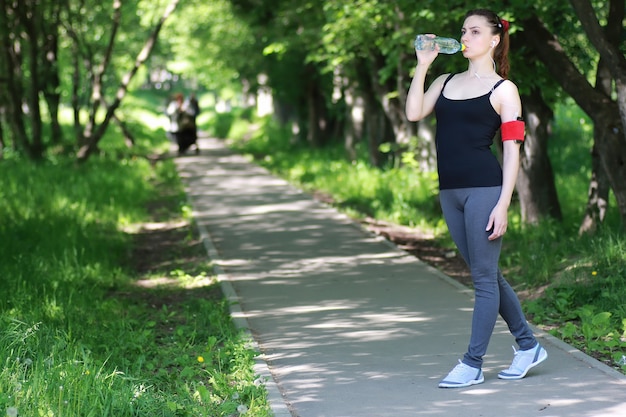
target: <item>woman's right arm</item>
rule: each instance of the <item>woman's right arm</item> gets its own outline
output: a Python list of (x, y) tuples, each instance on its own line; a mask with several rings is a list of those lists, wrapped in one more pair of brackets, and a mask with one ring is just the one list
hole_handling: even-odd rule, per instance
[(429, 66), (417, 65), (415, 74), (412, 80), (410, 88), (407, 95), (407, 99), (405, 107), (406, 118), (410, 121), (418, 121), (429, 115), (434, 109), (435, 104), (441, 92), (444, 81), (448, 74), (444, 74), (438, 77), (430, 86), (425, 93), (424, 90), (425, 77)]
[(434, 51), (416, 51), (416, 54), (418, 63), (407, 96), (407, 100), (405, 106), (405, 112), (406, 116), (409, 121), (417, 121), (423, 119), (433, 111), (435, 103), (441, 91), (445, 74), (439, 77), (434, 81), (426, 92), (424, 88), (426, 75), (431, 64), (438, 55), (438, 49)]

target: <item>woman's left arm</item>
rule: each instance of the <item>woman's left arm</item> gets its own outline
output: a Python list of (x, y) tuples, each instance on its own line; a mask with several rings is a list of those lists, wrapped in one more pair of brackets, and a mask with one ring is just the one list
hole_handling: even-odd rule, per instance
[[(502, 162), (503, 180), (501, 192), (498, 201), (490, 214), (486, 230), (491, 232), (487, 239), (494, 240), (499, 238), (505, 234), (508, 224), (508, 210), (515, 187), (520, 165), (520, 144), (513, 140), (508, 140), (503, 142), (503, 158)], [(521, 107), (521, 102), (517, 88), (512, 82), (508, 81), (502, 84), (502, 90), (496, 89), (499, 94), (499, 111), (502, 123), (516, 120), (522, 114)]]

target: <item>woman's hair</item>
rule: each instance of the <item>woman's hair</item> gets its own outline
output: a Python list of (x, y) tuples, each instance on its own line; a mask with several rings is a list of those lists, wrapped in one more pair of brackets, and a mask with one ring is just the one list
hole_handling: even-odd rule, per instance
[(489, 26), (492, 26), (492, 34), (500, 36), (500, 41), (495, 48), (494, 53), (494, 60), (496, 64), (496, 71), (502, 78), (507, 79), (510, 68), (508, 57), (509, 45), (509, 40), (508, 25), (503, 24), (502, 19), (493, 11), (486, 9), (475, 9), (467, 12), (465, 18), (472, 16), (481, 16), (485, 18)]

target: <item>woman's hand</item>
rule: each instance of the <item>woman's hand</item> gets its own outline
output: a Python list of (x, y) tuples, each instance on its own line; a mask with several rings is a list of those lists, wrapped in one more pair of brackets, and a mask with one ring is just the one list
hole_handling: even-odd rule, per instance
[(508, 208), (502, 205), (496, 205), (490, 214), (488, 222), (486, 229), (486, 232), (492, 232), (488, 237), (489, 241), (495, 240), (503, 236), (506, 232), (508, 224)]
[[(424, 65), (429, 66), (435, 59), (438, 55), (439, 51), (439, 46), (435, 45), (435, 50), (421, 50), (415, 49), (418, 65)], [(433, 34), (428, 34), (424, 35), (430, 38), (434, 38), (436, 36)]]

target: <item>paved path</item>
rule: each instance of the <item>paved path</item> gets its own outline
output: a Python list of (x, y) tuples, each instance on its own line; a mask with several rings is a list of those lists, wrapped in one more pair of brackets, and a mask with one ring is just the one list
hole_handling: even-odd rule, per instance
[(485, 383), (465, 389), (439, 389), (436, 384), (457, 363), (468, 343), (472, 306), (472, 292), (381, 238), (371, 235), (350, 219), (225, 148), (220, 140), (200, 139), (201, 154), (176, 158), (210, 257), (215, 260), (224, 291), (234, 301), (233, 314), (239, 324), (249, 329), (262, 353), (258, 371), (267, 376), (270, 399), (275, 417), (402, 417), (406, 416), (501, 417), (626, 417), (626, 377), (552, 337), (539, 333), (540, 341), (546, 348), (550, 357), (521, 381), (499, 381), (495, 374), (511, 362), (513, 340), (503, 323), (498, 323), (484, 363)]

